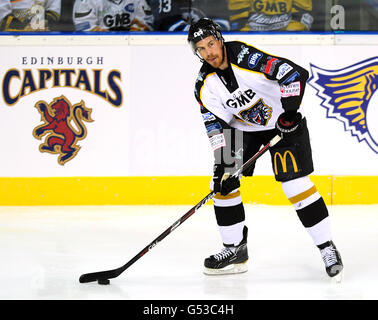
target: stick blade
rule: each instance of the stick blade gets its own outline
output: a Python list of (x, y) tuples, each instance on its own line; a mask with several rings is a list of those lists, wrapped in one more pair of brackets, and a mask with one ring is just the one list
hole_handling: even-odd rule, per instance
[(81, 283), (85, 283), (94, 282), (103, 279), (109, 279), (117, 277), (120, 273), (116, 271), (118, 271), (118, 269), (114, 269), (116, 270), (103, 271), (90, 273), (80, 275), (79, 282)]

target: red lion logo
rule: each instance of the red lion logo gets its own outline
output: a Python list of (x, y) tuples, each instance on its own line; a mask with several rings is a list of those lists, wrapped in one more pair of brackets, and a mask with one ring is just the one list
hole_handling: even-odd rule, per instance
[[(35, 105), (41, 115), (42, 119), (44, 123), (33, 130), (33, 136), (41, 141), (43, 135), (48, 134), (44, 142), (39, 147), (40, 152), (47, 152), (53, 154), (59, 154), (58, 163), (62, 165), (76, 156), (81, 147), (75, 144), (86, 137), (87, 133), (86, 127), (84, 126), (83, 121), (92, 122), (91, 115), (92, 109), (85, 108), (85, 103), (82, 101), (72, 107), (70, 103), (63, 95), (54, 99), (52, 103), (49, 105), (44, 101), (38, 101)], [(71, 124), (72, 120), (78, 129), (77, 131)]]

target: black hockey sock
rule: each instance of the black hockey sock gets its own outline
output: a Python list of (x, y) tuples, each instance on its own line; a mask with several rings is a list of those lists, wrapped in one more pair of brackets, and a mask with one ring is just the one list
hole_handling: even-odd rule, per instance
[(298, 216), (300, 220), (305, 228), (310, 228), (320, 222), (324, 219), (329, 216), (328, 214), (328, 210), (326, 206), (322, 197), (317, 200), (304, 208), (296, 210)]
[(224, 207), (214, 206), (215, 213), (217, 222), (219, 226), (228, 226), (233, 225), (237, 223), (242, 222), (245, 220), (245, 213), (243, 203), (240, 203), (240, 204), (233, 206), (228, 207)]

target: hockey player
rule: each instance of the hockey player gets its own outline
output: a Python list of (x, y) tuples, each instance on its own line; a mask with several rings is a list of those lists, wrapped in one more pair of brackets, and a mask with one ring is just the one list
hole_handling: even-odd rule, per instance
[(275, 31), (279, 30), (296, 31), (310, 30), (312, 24), (314, 19), (311, 14), (312, 8), (312, 0), (228, 0), (229, 3), (231, 30), (252, 31)]
[[(188, 33), (188, 41), (194, 52), (203, 62), (195, 86), (195, 96), (200, 105), (202, 116), (215, 157), (214, 172), (209, 187), (217, 193), (213, 200), (216, 219), (224, 246), (221, 252), (206, 259), (204, 273), (209, 274), (237, 273), (247, 271), (247, 227), (245, 223), (245, 213), (239, 189), (240, 185), (239, 177), (227, 177), (240, 166), (240, 157), (244, 163), (278, 133), (283, 136), (282, 140), (270, 149), (272, 163), (275, 179), (281, 183), (284, 192), (294, 207), (300, 220), (319, 249), (329, 276), (333, 277), (339, 275), (343, 267), (341, 258), (332, 240), (330, 221), (326, 205), (309, 177), (313, 170), (312, 156), (306, 120), (298, 111), (304, 93), (308, 72), (303, 68), (287, 59), (268, 54), (242, 42), (225, 42), (218, 26), (210, 19), (205, 18), (192, 25)], [(254, 169), (253, 165), (244, 175), (252, 177)]]
[(73, 9), (73, 20), (76, 31), (152, 31), (153, 18), (151, 14), (149, 5), (147, 4), (146, 0), (76, 0)]
[(61, 9), (61, 0), (2, 0), (0, 4), (0, 31), (47, 31), (51, 30), (51, 27), (59, 21)]

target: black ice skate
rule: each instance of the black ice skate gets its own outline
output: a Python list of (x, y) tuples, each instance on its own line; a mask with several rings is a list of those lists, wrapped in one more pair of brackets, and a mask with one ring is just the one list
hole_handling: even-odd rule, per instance
[(204, 264), (204, 273), (208, 275), (214, 275), (229, 274), (242, 273), (248, 271), (247, 262), (248, 258), (247, 241), (247, 227), (244, 227), (243, 235), (243, 239), (238, 246), (225, 245), (221, 252), (217, 254), (211, 256), (205, 259)]
[(341, 281), (343, 266), (342, 262), (341, 257), (336, 247), (332, 241), (329, 241), (319, 246), (320, 252), (323, 260), (325, 264), (327, 274), (332, 278), (334, 278), (337, 282)]

